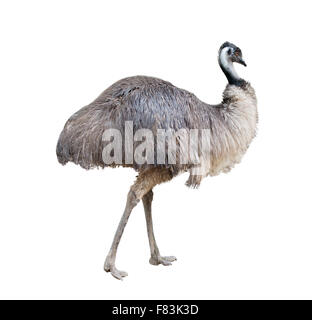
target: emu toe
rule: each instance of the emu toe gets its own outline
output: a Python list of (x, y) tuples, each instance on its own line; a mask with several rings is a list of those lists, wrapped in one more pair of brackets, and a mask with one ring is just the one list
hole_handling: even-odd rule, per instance
[(103, 269), (107, 272), (110, 272), (112, 276), (119, 280), (124, 280), (122, 279), (128, 275), (128, 273), (127, 272), (118, 270), (116, 267), (112, 267), (107, 270), (108, 269)]
[(107, 258), (104, 265), (104, 269), (106, 272), (110, 272), (112, 276), (119, 280), (121, 280), (128, 275), (128, 273), (124, 271), (121, 271), (116, 268), (114, 263), (110, 261), (109, 257), (107, 257)]
[(177, 260), (177, 258), (173, 256), (167, 256), (161, 257), (163, 256), (158, 256), (154, 257), (152, 256), (149, 261), (151, 265), (157, 265), (161, 264), (165, 266), (168, 266), (172, 264), (171, 262), (173, 262)]
[(127, 272), (118, 270), (118, 269), (115, 268), (111, 271), (109, 272), (113, 275), (112, 276), (119, 280), (124, 280), (122, 279), (128, 275), (128, 273)]

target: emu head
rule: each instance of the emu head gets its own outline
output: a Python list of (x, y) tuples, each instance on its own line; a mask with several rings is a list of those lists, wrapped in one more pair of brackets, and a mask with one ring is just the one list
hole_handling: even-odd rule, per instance
[(242, 53), (240, 48), (233, 44), (229, 42), (224, 42), (226, 43), (223, 43), (219, 50), (219, 63), (223, 63), (224, 64), (227, 62), (234, 62), (247, 66), (245, 62), (242, 57)]

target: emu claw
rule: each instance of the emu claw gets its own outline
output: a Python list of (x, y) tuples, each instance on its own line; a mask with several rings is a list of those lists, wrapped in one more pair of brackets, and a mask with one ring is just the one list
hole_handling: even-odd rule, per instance
[(149, 261), (151, 265), (157, 265), (161, 264), (165, 266), (173, 265), (172, 264), (171, 262), (173, 262), (177, 260), (176, 257), (172, 256), (167, 256), (161, 257), (163, 256), (158, 256), (154, 257), (152, 256)]

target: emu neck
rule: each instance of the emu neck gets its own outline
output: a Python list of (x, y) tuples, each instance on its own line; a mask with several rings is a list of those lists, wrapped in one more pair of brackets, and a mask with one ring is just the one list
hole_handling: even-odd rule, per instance
[(233, 65), (233, 63), (229, 58), (226, 52), (228, 49), (229, 48), (225, 48), (220, 52), (219, 59), (219, 64), (221, 68), (228, 80), (229, 84), (238, 86), (242, 86), (245, 82), (245, 80), (241, 79), (238, 75)]

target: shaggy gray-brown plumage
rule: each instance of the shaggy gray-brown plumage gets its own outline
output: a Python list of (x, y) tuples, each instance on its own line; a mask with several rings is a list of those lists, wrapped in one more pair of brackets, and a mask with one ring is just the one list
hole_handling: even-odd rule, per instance
[[(158, 164), (156, 158), (153, 164), (137, 164), (134, 160), (133, 164), (122, 163), (123, 166), (132, 167), (139, 172), (138, 179), (130, 190), (125, 211), (117, 231), (109, 254), (106, 260), (104, 269), (120, 280), (127, 274), (116, 269), (115, 262), (117, 247), (129, 216), (134, 206), (142, 199), (145, 211), (151, 252), (151, 263), (167, 265), (174, 261), (175, 257), (161, 257), (154, 237), (151, 214), (152, 190), (154, 186), (162, 182), (168, 181), (181, 172), (189, 171), (188, 186), (198, 186), (203, 178), (208, 175), (216, 175), (220, 173), (229, 171), (241, 158), (246, 151), (256, 132), (257, 116), (257, 105), (255, 93), (250, 84), (239, 78), (233, 67), (233, 61), (246, 65), (242, 58), (241, 50), (233, 44), (226, 42), (219, 49), (219, 63), (229, 82), (223, 94), (223, 101), (218, 105), (209, 105), (201, 101), (193, 94), (187, 91), (176, 87), (170, 83), (156, 78), (141, 76), (126, 78), (115, 83), (107, 89), (94, 101), (74, 114), (66, 123), (57, 143), (57, 156), (60, 163), (65, 164), (70, 161), (75, 163), (86, 169), (106, 166), (102, 158), (102, 153), (105, 143), (102, 138), (104, 131), (113, 128), (117, 129), (124, 135), (125, 121), (132, 121), (134, 133), (140, 128), (152, 130), (155, 137), (157, 129), (184, 129), (188, 132), (192, 129), (209, 129), (209, 148), (199, 147), (199, 164), (169, 164), (167, 157), (164, 164)], [(177, 160), (182, 152), (178, 147), (177, 152)], [(140, 142), (134, 142), (134, 150)], [(200, 166), (200, 175), (197, 170)]]

